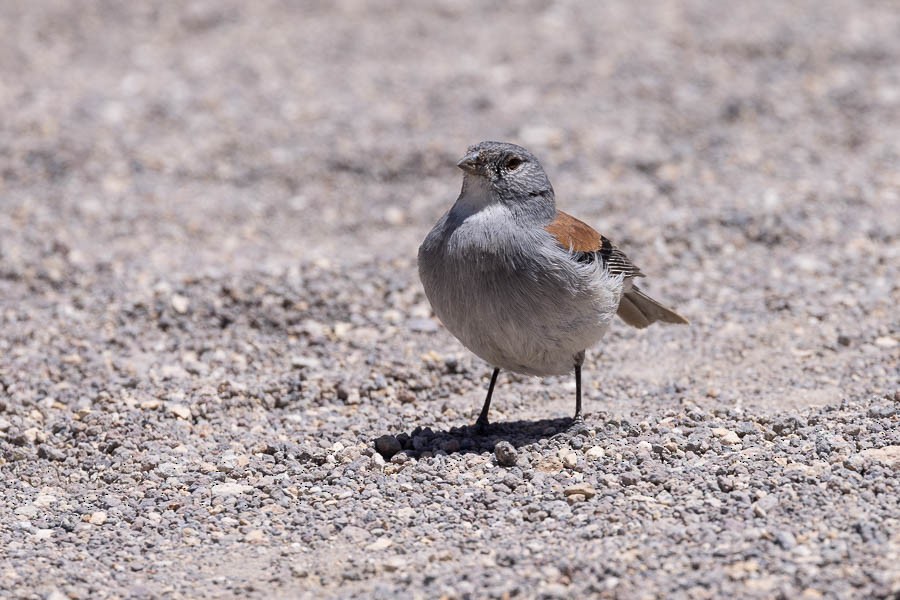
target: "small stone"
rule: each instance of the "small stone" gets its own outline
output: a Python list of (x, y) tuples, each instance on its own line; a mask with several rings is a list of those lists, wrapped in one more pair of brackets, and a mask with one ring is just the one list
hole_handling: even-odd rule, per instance
[(397, 437), (390, 435), (383, 435), (375, 440), (375, 450), (386, 460), (390, 460), (395, 455), (401, 451), (402, 447)]
[(239, 495), (253, 490), (253, 487), (245, 484), (241, 484), (232, 482), (213, 485), (211, 488), (211, 492), (213, 496), (228, 496)]
[(882, 348), (893, 348), (897, 346), (899, 342), (892, 337), (888, 336), (882, 336), (875, 339), (875, 345)]
[(408, 390), (401, 390), (398, 394), (398, 400), (403, 404), (410, 404), (415, 402), (416, 398), (415, 394)]
[(342, 399), (346, 405), (357, 405), (361, 403), (362, 399), (361, 395), (357, 387), (353, 387), (348, 390), (346, 396)]
[(495, 444), (494, 452), (497, 462), (500, 466), (511, 467), (515, 465), (518, 455), (516, 448), (509, 441), (502, 441)]
[(89, 522), (94, 525), (102, 525), (106, 522), (107, 518), (107, 513), (103, 511), (97, 511), (90, 514)]
[(394, 556), (384, 560), (383, 567), (386, 572), (394, 572), (403, 569), (406, 565), (406, 561), (402, 557), (398, 556)]
[(187, 420), (191, 420), (191, 412), (190, 408), (184, 405), (178, 404), (169, 404), (167, 407), (169, 412), (177, 417), (181, 419)]
[(572, 494), (566, 496), (566, 501), (571, 505), (577, 504), (576, 503), (585, 501), (588, 498), (582, 494)]
[(586, 483), (579, 483), (565, 488), (564, 493), (567, 497), (574, 495), (580, 495), (587, 499), (593, 498), (597, 494), (597, 490), (592, 486)]
[(403, 519), (413, 519), (417, 513), (415, 509), (411, 507), (404, 507), (397, 510), (396, 513), (397, 517)]
[(782, 530), (775, 533), (775, 540), (778, 545), (782, 548), (786, 550), (790, 550), (796, 546), (797, 542), (795, 536), (789, 531)]
[(244, 537), (244, 541), (250, 543), (263, 543), (266, 539), (264, 532), (258, 529), (254, 529), (249, 531), (248, 531)]
[(39, 508), (33, 504), (27, 504), (17, 507), (14, 512), (18, 516), (23, 517), (27, 519), (30, 519), (38, 515)]
[(578, 458), (576, 454), (572, 452), (564, 454), (561, 458), (563, 465), (568, 468), (573, 468), (577, 466)]
[(53, 588), (45, 597), (45, 600), (68, 600), (70, 597), (57, 588)]
[(295, 355), (290, 358), (291, 367), (297, 369), (313, 369), (321, 365), (321, 361), (316, 357), (297, 355)]
[(778, 506), (778, 498), (773, 495), (766, 495), (761, 498), (752, 504), (752, 509), (754, 516), (762, 518), (766, 517), (769, 511)]
[(62, 462), (66, 460), (66, 456), (64, 452), (54, 447), (45, 444), (41, 444), (38, 449), (38, 457), (54, 461)]
[(189, 300), (185, 296), (178, 294), (173, 294), (170, 301), (172, 307), (175, 312), (179, 314), (184, 314), (188, 311), (189, 307)]
[(407, 326), (411, 331), (427, 333), (436, 332), (439, 328), (438, 324), (434, 320), (427, 318), (422, 318), (420, 319), (413, 319), (407, 322)]
[(882, 448), (864, 450), (858, 454), (864, 459), (868, 461), (877, 462), (894, 469), (900, 469), (900, 445), (894, 445), (892, 446), (886, 446)]
[(392, 545), (393, 543), (391, 539), (384, 537), (380, 537), (366, 547), (367, 550), (372, 551), (381, 551), (386, 549)]
[(57, 497), (51, 494), (43, 493), (39, 493), (36, 497), (33, 503), (36, 507), (43, 508), (47, 507), (57, 502)]
[(334, 335), (337, 339), (346, 338), (350, 333), (353, 329), (353, 324), (346, 322), (338, 322), (333, 325), (333, 331)]
[(858, 472), (862, 472), (865, 468), (866, 460), (862, 453), (859, 453), (848, 456), (843, 462), (843, 466), (848, 469), (854, 471)]
[(538, 462), (535, 466), (535, 470), (545, 473), (559, 473), (563, 467), (561, 460), (556, 457), (548, 457)]
[(713, 428), (712, 433), (721, 440), (722, 443), (730, 446), (741, 445), (741, 439), (735, 431), (724, 428)]
[(164, 379), (186, 379), (190, 377), (190, 373), (180, 365), (176, 364), (167, 364), (161, 366), (159, 372), (160, 376)]
[(221, 472), (229, 473), (239, 468), (246, 467), (249, 463), (249, 457), (242, 455), (237, 455), (232, 452), (227, 452), (222, 455), (216, 465), (216, 469)]
[(606, 453), (604, 448), (599, 446), (595, 446), (585, 451), (585, 457), (595, 460), (599, 459), (604, 457)]
[(629, 486), (636, 485), (640, 479), (640, 475), (636, 473), (624, 473), (620, 475), (620, 481), (623, 486)]

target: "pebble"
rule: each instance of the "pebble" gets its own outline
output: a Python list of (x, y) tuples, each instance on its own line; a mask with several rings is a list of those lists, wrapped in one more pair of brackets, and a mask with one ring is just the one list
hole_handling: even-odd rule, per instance
[(401, 570), (405, 568), (408, 562), (403, 558), (399, 556), (392, 556), (394, 557), (389, 557), (382, 562), (382, 566), (386, 572), (392, 573)]
[(233, 496), (244, 494), (253, 490), (253, 487), (248, 485), (234, 482), (226, 482), (211, 486), (211, 492), (214, 497)]
[(724, 428), (713, 428), (712, 433), (721, 440), (723, 444), (734, 446), (741, 445), (741, 439), (735, 431)]
[(46, 528), (38, 528), (33, 535), (34, 541), (41, 541), (51, 539), (54, 535), (54, 530)]
[(252, 529), (246, 533), (244, 537), (244, 541), (248, 543), (258, 544), (263, 543), (268, 539), (265, 534), (262, 530), (256, 529)]
[(518, 453), (515, 447), (510, 443), (506, 441), (500, 441), (494, 448), (494, 452), (498, 465), (506, 467), (510, 467), (515, 465), (518, 457)]
[(28, 504), (17, 507), (14, 511), (17, 516), (22, 517), (29, 519), (36, 517), (39, 513), (39, 508), (33, 504)]
[(366, 546), (366, 550), (374, 552), (382, 551), (388, 548), (393, 545), (393, 541), (390, 538), (380, 537), (373, 542)]
[(578, 458), (577, 454), (565, 448), (559, 452), (559, 457), (561, 461), (563, 466), (567, 468), (573, 468), (577, 466)]
[(894, 470), (900, 470), (900, 445), (894, 445), (880, 448), (863, 450), (859, 454), (863, 461), (870, 461), (880, 463)]
[(179, 314), (184, 314), (188, 311), (190, 304), (189, 299), (182, 295), (178, 294), (173, 294), (170, 301), (172, 307), (175, 312)]
[(564, 493), (566, 496), (579, 495), (587, 499), (593, 498), (597, 494), (597, 490), (592, 486), (585, 483), (582, 483), (574, 485), (565, 488)]
[(794, 548), (797, 544), (795, 536), (791, 532), (782, 530), (778, 531), (774, 534), (777, 543), (780, 547), (786, 550), (790, 550)]
[(882, 336), (875, 339), (875, 345), (881, 348), (893, 348), (897, 347), (900, 342), (896, 339), (892, 337), (888, 336)]
[(181, 419), (190, 420), (192, 415), (190, 408), (186, 406), (179, 404), (173, 404), (175, 403), (167, 405), (168, 411), (172, 414)]
[(387, 435), (382, 435), (376, 439), (375, 444), (376, 451), (386, 460), (390, 460), (395, 455), (401, 451), (402, 447), (399, 441), (395, 436)]
[(604, 448), (600, 446), (593, 446), (586, 451), (585, 454), (586, 457), (593, 460), (597, 460), (604, 457), (606, 453)]
[(620, 481), (623, 486), (631, 486), (635, 485), (639, 482), (641, 478), (640, 474), (636, 473), (622, 473), (619, 478)]
[(62, 462), (66, 460), (66, 455), (62, 450), (42, 443), (38, 448), (38, 457), (47, 459), (53, 461)]

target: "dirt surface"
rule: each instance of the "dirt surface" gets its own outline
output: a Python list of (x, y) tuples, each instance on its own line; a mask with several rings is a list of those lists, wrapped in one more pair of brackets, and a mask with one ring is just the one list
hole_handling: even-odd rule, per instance
[[(366, 3), (220, 2), (40, 2), (0, 3), (0, 572), (3, 597), (586, 597), (896, 597), (900, 592), (900, 345), (900, 12), (888, 1), (569, 3), (511, 2)], [(634, 331), (619, 323), (585, 362), (587, 433), (563, 436), (574, 402), (571, 378), (533, 379), (502, 374), (493, 402), (494, 429), (482, 437), (467, 428), (480, 409), (489, 372), (434, 321), (415, 274), (415, 247), (457, 194), (462, 177), (453, 164), (467, 146), (486, 138), (517, 142), (539, 155), (556, 189), (558, 205), (612, 238), (648, 275), (645, 289), (691, 319), (691, 325)]]

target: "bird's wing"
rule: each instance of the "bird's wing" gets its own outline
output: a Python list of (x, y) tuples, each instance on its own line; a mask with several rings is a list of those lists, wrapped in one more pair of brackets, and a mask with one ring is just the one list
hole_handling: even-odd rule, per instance
[(600, 259), (612, 275), (624, 274), (625, 278), (644, 277), (640, 270), (620, 249), (613, 245), (611, 241), (580, 220), (562, 211), (557, 211), (556, 218), (545, 228), (556, 240), (560, 247), (570, 252), (577, 261), (590, 263)]

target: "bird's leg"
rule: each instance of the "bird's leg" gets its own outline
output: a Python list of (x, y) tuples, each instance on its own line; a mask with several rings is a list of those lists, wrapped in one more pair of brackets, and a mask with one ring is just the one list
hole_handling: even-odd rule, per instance
[(576, 405), (574, 418), (573, 420), (577, 423), (583, 423), (581, 390), (581, 365), (576, 363), (575, 368), (576, 396)]
[(486, 431), (489, 425), (488, 416), (492, 395), (500, 370), (499, 368), (495, 368), (492, 375), (486, 397), (480, 414), (476, 422), (476, 428), (482, 432)]
[(585, 430), (585, 424), (582, 414), (581, 373), (581, 369), (585, 356), (584, 350), (575, 355), (575, 364), (576, 402), (575, 413), (572, 424), (568, 430), (569, 434), (575, 434)]

